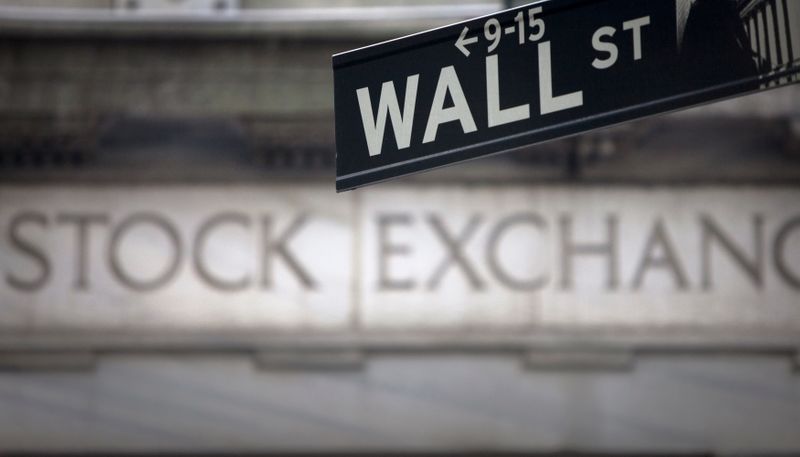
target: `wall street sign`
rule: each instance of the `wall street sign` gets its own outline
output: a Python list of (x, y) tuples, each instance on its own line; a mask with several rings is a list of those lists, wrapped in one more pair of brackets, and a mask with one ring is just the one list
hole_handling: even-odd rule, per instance
[(336, 126), (337, 168), (336, 188), (340, 191), (403, 175), (727, 97), (796, 82), (800, 71), (796, 53), (800, 46), (800, 5), (790, 1), (660, 0), (549, 0), (333, 56)]

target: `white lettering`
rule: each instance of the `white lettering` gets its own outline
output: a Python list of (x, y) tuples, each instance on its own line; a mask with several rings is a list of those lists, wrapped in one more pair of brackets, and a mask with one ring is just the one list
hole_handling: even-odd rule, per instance
[(642, 51), (641, 28), (650, 24), (650, 16), (646, 16), (640, 18), (624, 22), (623, 27), (624, 30), (632, 30), (633, 36), (634, 56), (634, 60), (642, 60)]
[(500, 95), (499, 82), (498, 59), (497, 55), (493, 55), (486, 58), (487, 94), (488, 126), (493, 127), (527, 119), (530, 117), (530, 109), (529, 104), (525, 104), (505, 109), (500, 109)]
[(592, 64), (593, 67), (599, 69), (605, 69), (609, 68), (615, 64), (618, 58), (618, 48), (614, 43), (601, 41), (603, 40), (600, 39), (607, 36), (612, 38), (616, 32), (615, 27), (605, 26), (607, 27), (602, 27), (595, 32), (592, 39), (593, 48), (598, 51), (608, 53), (608, 57), (604, 59), (595, 58)]
[(380, 155), (382, 149), (387, 113), (391, 120), (398, 149), (408, 148), (410, 145), (419, 74), (407, 77), (403, 112), (401, 113), (394, 84), (391, 80), (382, 84), (376, 119), (374, 115), (368, 87), (361, 88), (356, 91), (364, 130), (370, 156)]
[(540, 102), (540, 111), (542, 115), (578, 107), (583, 105), (583, 95), (582, 90), (559, 96), (553, 96), (550, 41), (539, 43), (538, 48)]
[[(439, 125), (458, 120), (461, 124), (462, 130), (466, 133), (475, 132), (477, 128), (457, 75), (453, 66), (442, 67), (437, 85), (423, 140), (423, 143), (429, 143), (436, 140)], [(448, 108), (444, 108), (445, 98), (449, 91), (453, 102), (453, 106)]]

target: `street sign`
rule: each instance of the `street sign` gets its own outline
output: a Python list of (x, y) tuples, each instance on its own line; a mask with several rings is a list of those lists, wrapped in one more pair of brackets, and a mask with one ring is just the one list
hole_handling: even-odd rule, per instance
[(730, 0), (550, 0), (535, 3), (445, 27), (333, 56), (336, 127), (337, 168), (336, 189), (343, 191), (379, 181), (706, 102), (796, 82), (800, 76), (800, 2), (781, 0), (734, 1)]

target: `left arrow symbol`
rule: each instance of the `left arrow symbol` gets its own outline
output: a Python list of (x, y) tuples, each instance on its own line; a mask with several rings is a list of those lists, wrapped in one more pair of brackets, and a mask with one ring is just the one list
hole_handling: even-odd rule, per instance
[(476, 37), (467, 38), (467, 34), (470, 32), (467, 26), (465, 26), (455, 44), (455, 45), (464, 55), (468, 57), (470, 53), (466, 46), (474, 43), (478, 41), (478, 38)]

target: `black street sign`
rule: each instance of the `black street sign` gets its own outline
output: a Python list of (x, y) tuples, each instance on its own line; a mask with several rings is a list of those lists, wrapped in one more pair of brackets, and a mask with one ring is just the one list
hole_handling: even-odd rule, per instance
[(727, 97), (796, 82), (800, 76), (800, 1), (782, 0), (548, 0), (333, 56), (337, 165), (336, 189), (342, 191), (395, 177)]

